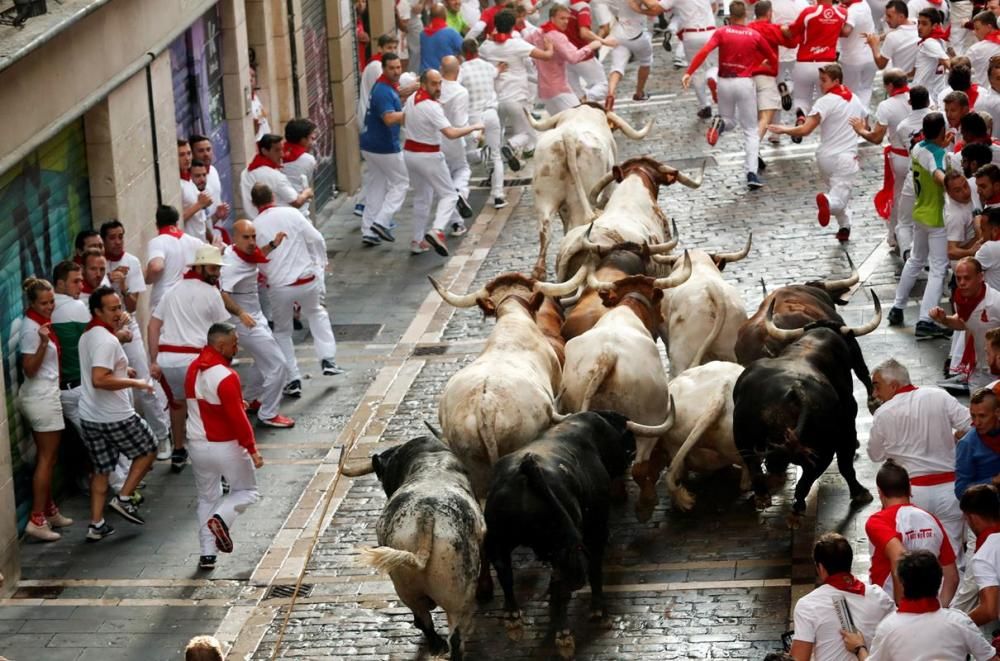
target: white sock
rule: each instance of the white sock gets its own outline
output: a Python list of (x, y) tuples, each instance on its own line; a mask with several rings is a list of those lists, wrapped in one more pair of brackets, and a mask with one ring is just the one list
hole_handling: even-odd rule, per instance
[(102, 518), (100, 521), (96, 522), (92, 522), (90, 525), (91, 527), (98, 528), (102, 527), (105, 523), (105, 520)]

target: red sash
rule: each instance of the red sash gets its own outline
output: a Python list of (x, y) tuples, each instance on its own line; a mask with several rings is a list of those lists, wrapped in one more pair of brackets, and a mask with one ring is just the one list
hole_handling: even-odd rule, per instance
[(895, 177), (891, 162), (890, 154), (894, 154), (902, 156), (908, 156), (908, 152), (906, 149), (894, 147), (890, 145), (885, 145), (883, 153), (884, 165), (883, 186), (881, 190), (877, 191), (874, 197), (874, 203), (877, 214), (883, 219), (887, 219), (890, 217), (894, 202), (894, 187)]

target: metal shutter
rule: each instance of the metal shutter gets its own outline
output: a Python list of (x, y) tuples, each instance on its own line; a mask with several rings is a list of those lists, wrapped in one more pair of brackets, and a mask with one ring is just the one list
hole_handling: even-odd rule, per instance
[(313, 184), (316, 195), (313, 207), (314, 213), (319, 212), (332, 195), (336, 180), (334, 137), (334, 124), (328, 55), (325, 0), (302, 0), (302, 21), (304, 52), (301, 58), (305, 68), (307, 95), (308, 117), (318, 125), (318, 136), (312, 151), (317, 160), (317, 167)]

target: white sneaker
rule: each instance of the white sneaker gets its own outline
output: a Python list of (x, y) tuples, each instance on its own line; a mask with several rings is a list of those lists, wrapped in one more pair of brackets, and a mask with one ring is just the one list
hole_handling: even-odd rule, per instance
[(422, 254), (428, 252), (431, 248), (429, 244), (425, 241), (411, 241), (410, 248), (411, 254), (415, 255)]
[(46, 542), (56, 541), (61, 539), (61, 535), (53, 530), (48, 522), (38, 526), (29, 520), (29, 521), (25, 530), (26, 534)]
[(172, 450), (172, 445), (170, 437), (166, 436), (158, 441), (158, 447), (156, 457), (157, 460), (167, 460), (171, 458)]

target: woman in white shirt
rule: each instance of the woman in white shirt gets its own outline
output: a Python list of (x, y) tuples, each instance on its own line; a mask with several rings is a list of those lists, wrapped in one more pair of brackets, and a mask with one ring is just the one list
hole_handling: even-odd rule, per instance
[(52, 528), (69, 526), (72, 520), (60, 514), (51, 497), (51, 483), (64, 423), (59, 388), (59, 347), (57, 338), (51, 327), (51, 317), (55, 304), (53, 286), (46, 280), (30, 277), (23, 282), (22, 288), (29, 304), (21, 325), (19, 343), (24, 379), (18, 393), (18, 402), (22, 413), (31, 428), (36, 448), (36, 463), (33, 479), (33, 502), (26, 533), (43, 541), (56, 541), (62, 536)]

